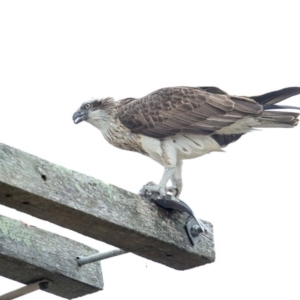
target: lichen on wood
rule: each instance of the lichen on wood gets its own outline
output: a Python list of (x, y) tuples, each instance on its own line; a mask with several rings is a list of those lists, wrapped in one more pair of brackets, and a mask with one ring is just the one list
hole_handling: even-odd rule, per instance
[(19, 221), (0, 215), (0, 275), (22, 283), (27, 284), (43, 279), (48, 279), (52, 284), (44, 291), (69, 299), (80, 297), (103, 289), (103, 281), (100, 262), (78, 267), (76, 260), (77, 255), (83, 255), (87, 256), (97, 253), (98, 251), (78, 242), (44, 230), (31, 226)]

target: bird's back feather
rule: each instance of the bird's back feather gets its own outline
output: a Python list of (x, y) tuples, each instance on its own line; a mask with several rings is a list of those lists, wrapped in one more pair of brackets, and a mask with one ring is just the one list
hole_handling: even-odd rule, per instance
[(263, 107), (255, 101), (249, 98), (243, 97), (231, 97), (224, 92), (214, 87), (195, 88), (191, 87), (177, 87), (173, 88), (164, 88), (154, 92), (140, 99), (125, 99), (123, 105), (119, 105), (118, 117), (122, 124), (133, 132), (156, 138), (163, 138), (177, 134), (191, 134), (210, 135), (223, 128), (229, 126), (239, 120), (249, 115), (258, 115), (263, 111)]

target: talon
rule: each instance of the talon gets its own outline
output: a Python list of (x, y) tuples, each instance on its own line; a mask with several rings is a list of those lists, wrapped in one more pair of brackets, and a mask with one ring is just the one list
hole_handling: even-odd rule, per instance
[(163, 186), (150, 182), (145, 185), (141, 191), (142, 194), (143, 192), (145, 196), (146, 195), (150, 196), (154, 193), (156, 193), (160, 195), (158, 196), (160, 199), (164, 197), (166, 194), (166, 188)]
[(146, 195), (150, 195), (148, 196), (152, 195), (152, 191), (148, 190), (146, 190)]
[(173, 195), (172, 196), (176, 198), (179, 193), (179, 191), (177, 187), (171, 186), (167, 188), (168, 192), (169, 192)]
[(179, 189), (177, 188), (175, 188), (176, 193), (175, 193), (174, 197), (177, 197), (179, 194)]

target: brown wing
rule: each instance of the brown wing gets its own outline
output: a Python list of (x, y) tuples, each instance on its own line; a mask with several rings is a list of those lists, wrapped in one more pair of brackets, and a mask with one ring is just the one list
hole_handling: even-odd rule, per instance
[(210, 135), (224, 127), (228, 126), (243, 118), (248, 115), (257, 115), (261, 113), (263, 109), (261, 105), (251, 99), (243, 97), (233, 97), (228, 95), (220, 89), (212, 87), (206, 87), (202, 88), (194, 87), (175, 87), (160, 89), (140, 99), (124, 99), (119, 102), (118, 117), (123, 125), (130, 129), (133, 132), (157, 138), (162, 138), (180, 133), (186, 134), (190, 133), (195, 134)]

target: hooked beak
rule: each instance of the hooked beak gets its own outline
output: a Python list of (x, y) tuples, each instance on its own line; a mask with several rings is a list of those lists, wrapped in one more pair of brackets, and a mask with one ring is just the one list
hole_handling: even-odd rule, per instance
[(73, 120), (75, 124), (77, 124), (87, 119), (88, 115), (88, 112), (82, 111), (78, 110), (80, 111), (75, 112), (73, 115)]

